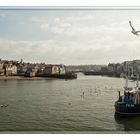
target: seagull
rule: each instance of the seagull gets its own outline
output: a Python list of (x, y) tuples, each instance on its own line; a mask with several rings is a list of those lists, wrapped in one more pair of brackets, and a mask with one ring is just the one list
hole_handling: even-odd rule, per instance
[(140, 31), (136, 31), (132, 25), (131, 21), (129, 21), (130, 26), (132, 29), (132, 31), (131, 32), (135, 35), (139, 36), (140, 34), (138, 34)]

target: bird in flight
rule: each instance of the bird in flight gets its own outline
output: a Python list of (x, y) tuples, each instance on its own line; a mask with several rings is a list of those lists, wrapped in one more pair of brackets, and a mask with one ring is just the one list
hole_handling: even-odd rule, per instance
[(132, 25), (131, 21), (129, 21), (130, 26), (132, 29), (132, 31), (131, 32), (135, 35), (139, 36), (140, 34), (137, 33), (140, 33), (140, 31), (136, 31)]

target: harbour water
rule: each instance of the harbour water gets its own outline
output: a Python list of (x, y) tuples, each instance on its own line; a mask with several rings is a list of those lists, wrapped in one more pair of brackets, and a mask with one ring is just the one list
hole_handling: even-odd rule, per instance
[[(92, 132), (97, 131), (118, 131), (122, 132), (131, 130), (134, 131), (140, 130), (140, 117), (128, 118), (124, 118), (116, 119), (114, 116), (114, 103), (118, 96), (117, 92), (119, 89), (123, 93), (124, 79), (120, 78), (105, 77), (99, 76), (85, 76), (79, 72), (77, 79), (71, 80), (54, 79), (46, 80), (6, 80), (8, 81), (0, 80), (0, 105), (7, 104), (7, 107), (0, 107), (0, 131), (49, 131), (47, 132), (56, 131), (60, 132), (63, 131), (75, 131), (84, 132), (88, 131)], [(134, 81), (130, 81), (130, 84), (134, 85)]]

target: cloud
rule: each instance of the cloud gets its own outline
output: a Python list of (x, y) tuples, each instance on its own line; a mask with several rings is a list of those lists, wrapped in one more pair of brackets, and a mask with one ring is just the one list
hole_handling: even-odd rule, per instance
[(40, 27), (43, 29), (48, 30), (50, 28), (49, 24), (45, 23), (47, 24), (42, 24)]
[(97, 39), (92, 41), (86, 42), (73, 42), (69, 41), (65, 42), (63, 40), (59, 41), (53, 40), (28, 41), (19, 40), (21, 41), (5, 39), (0, 38), (0, 57), (4, 59), (16, 59), (20, 60), (21, 58), (25, 60), (25, 61), (36, 62), (56, 63), (71, 64), (107, 64), (110, 62), (121, 62), (130, 59), (134, 59), (139, 58), (140, 46), (139, 40), (132, 41), (130, 40), (123, 43), (124, 44), (120, 43), (114, 42), (114, 46), (110, 39), (112, 38), (108, 38), (104, 37), (104, 38), (97, 40)]
[[(2, 58), (13, 59), (17, 59), (24, 58), (24, 60), (33, 61), (43, 61), (45, 57), (47, 58), (51, 57), (51, 52), (53, 51), (53, 47), (54, 45), (52, 41), (51, 40), (45, 41), (20, 41), (4, 39), (0, 39), (0, 55)], [(47, 59), (46, 60), (47, 62)]]
[[(76, 35), (75, 34), (87, 30), (87, 29), (87, 28), (82, 26), (83, 22), (85, 24), (87, 21), (87, 23), (91, 21), (91, 22), (95, 19), (95, 15), (93, 14), (86, 13), (86, 14), (83, 12), (75, 12), (77, 13), (73, 15), (70, 11), (70, 14), (69, 12), (65, 14), (62, 14), (62, 15), (58, 13), (58, 17), (57, 15), (55, 16), (51, 14), (51, 16), (47, 15), (49, 16), (44, 15), (42, 16), (33, 16), (31, 19), (31, 21), (36, 23), (40, 24), (40, 28), (47, 31), (47, 32), (49, 31), (53, 33), (60, 34), (62, 34), (70, 36)], [(89, 29), (88, 29), (89, 32), (91, 30)], [(87, 26), (87, 24), (85, 25), (83, 26)]]
[(6, 16), (6, 14), (2, 13), (0, 15), (1, 18), (5, 18)]
[(122, 35), (123, 31), (124, 33), (128, 32), (128, 25), (127, 21), (119, 22), (104, 23), (100, 24), (102, 23), (97, 24), (97, 22), (95, 18), (95, 16), (91, 15), (86, 15), (84, 16), (80, 15), (82, 16), (69, 17), (57, 18), (52, 19), (51, 23), (48, 22), (46, 23), (43, 21), (40, 26), (40, 28), (47, 32), (53, 33), (59, 35), (73, 36), (78, 36), (79, 38), (82, 36), (87, 37), (91, 36), (103, 38), (101, 37), (103, 36), (119, 35), (120, 32)]
[[(0, 44), (0, 57), (10, 59), (20, 59), (22, 58), (27, 61), (38, 62), (54, 63), (75, 64), (107, 64), (110, 62), (121, 62), (125, 60), (139, 58), (140, 47), (140, 43), (139, 38), (131, 34), (131, 29), (128, 23), (130, 19), (133, 21), (132, 23), (138, 30), (140, 27), (138, 26), (140, 22), (139, 18), (139, 14), (133, 14), (136, 12), (112, 11), (89, 11), (64, 11), (66, 12), (58, 11), (46, 11), (40, 11), (40, 13), (29, 12), (25, 13), (28, 14), (28, 20), (22, 18), (18, 18), (22, 16), (18, 13), (13, 16), (9, 16), (12, 18), (8, 18), (8, 25), (12, 25), (14, 26), (9, 26), (1, 33)], [(27, 24), (24, 24), (24, 28), (21, 28), (21, 25), (19, 26), (20, 32), (15, 33), (9, 32), (10, 31), (18, 31), (16, 26), (14, 28), (15, 22), (20, 23), (23, 21)], [(16, 35), (19, 36), (18, 41), (14, 38)], [(28, 37), (23, 39), (22, 33)], [(11, 37), (5, 35), (5, 33), (9, 34), (11, 33)]]

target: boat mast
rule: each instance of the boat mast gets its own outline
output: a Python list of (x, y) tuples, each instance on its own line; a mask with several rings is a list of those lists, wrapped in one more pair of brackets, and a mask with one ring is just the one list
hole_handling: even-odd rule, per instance
[(134, 77), (133, 66), (131, 68), (131, 77)]
[(138, 82), (139, 78), (139, 74), (137, 74), (137, 81), (136, 86), (138, 89), (139, 85), (139, 80)]
[(128, 76), (126, 74), (126, 79), (125, 88), (129, 87), (128, 86)]
[(128, 86), (128, 63), (126, 66), (126, 75), (125, 80), (126, 78), (125, 88), (129, 87)]

